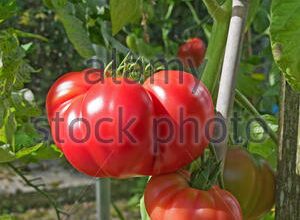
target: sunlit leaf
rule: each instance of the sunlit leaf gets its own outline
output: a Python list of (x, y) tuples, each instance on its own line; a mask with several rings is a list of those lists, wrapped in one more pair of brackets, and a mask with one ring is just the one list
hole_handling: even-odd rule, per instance
[(271, 37), (271, 41), (274, 58), (277, 64), (282, 71), (286, 79), (289, 83), (296, 91), (300, 92), (300, 36), (300, 0), (291, 0), (287, 1), (277, 0), (272, 0), (271, 16), (271, 25), (270, 29)]
[(110, 0), (111, 22), (112, 20), (112, 34), (114, 35), (118, 33), (123, 27), (124, 26), (130, 23), (135, 22), (141, 17), (142, 13), (142, 5), (143, 1), (141, 0)]
[(144, 196), (143, 196), (140, 201), (140, 209), (141, 219), (144, 220), (151, 220), (146, 210), (145, 205)]

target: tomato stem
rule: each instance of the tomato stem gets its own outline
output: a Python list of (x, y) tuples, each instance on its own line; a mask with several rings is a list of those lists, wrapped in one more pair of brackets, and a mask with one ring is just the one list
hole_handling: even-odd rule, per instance
[[(240, 91), (236, 89), (236, 98), (235, 100), (240, 106), (245, 108), (248, 112), (254, 116), (260, 118), (258, 119), (264, 120), (261, 116), (259, 112), (257, 110), (251, 103)], [(265, 123), (266, 129), (266, 131), (274, 142), (276, 144), (278, 144), (278, 138), (277, 136), (267, 123)]]
[(61, 213), (66, 215), (70, 215), (69, 214), (64, 212), (64, 211), (59, 209), (57, 206), (56, 202), (52, 199), (52, 197), (42, 190), (37, 186), (33, 184), (30, 180), (27, 179), (19, 169), (12, 164), (11, 163), (7, 163), (8, 166), (18, 175), (26, 184), (34, 189), (39, 193), (46, 198), (53, 207), (55, 211), (58, 220), (62, 219), (60, 217), (60, 215)]
[(206, 54), (207, 63), (205, 69), (201, 78), (201, 80), (212, 94), (216, 86), (216, 83), (219, 78), (220, 73), (223, 59), (224, 55), (226, 42), (227, 38), (223, 36), (227, 36), (229, 25), (229, 20), (230, 16), (226, 16), (226, 18), (222, 21), (215, 21), (212, 30), (211, 38), (210, 38)]
[[(224, 189), (225, 188), (224, 183), (224, 181), (223, 172), (220, 172), (218, 176), (218, 181), (220, 188)], [(216, 162), (218, 163), (219, 162), (215, 149), (212, 144), (209, 144), (209, 148), (212, 155), (215, 161)]]

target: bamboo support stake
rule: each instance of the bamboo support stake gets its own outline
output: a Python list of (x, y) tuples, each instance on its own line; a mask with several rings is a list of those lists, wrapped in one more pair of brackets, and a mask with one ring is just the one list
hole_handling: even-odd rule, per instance
[(216, 124), (216, 136), (220, 137), (219, 134), (224, 134), (222, 139), (223, 140), (219, 142), (214, 144), (217, 153), (218, 159), (223, 161), (226, 154), (227, 147), (227, 143), (229, 131), (230, 120), (232, 113), (237, 77), (238, 69), (240, 61), (244, 32), (246, 24), (249, 6), (249, 0), (232, 0), (232, 15), (231, 17), (228, 35), (223, 65), (221, 76), (219, 89), (217, 102), (216, 106), (217, 116), (224, 120), (226, 127), (226, 131), (224, 131), (224, 127), (219, 124)]

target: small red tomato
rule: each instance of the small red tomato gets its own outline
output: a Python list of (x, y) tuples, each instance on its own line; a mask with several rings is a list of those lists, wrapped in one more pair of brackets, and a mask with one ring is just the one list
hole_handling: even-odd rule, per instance
[(144, 196), (145, 196), (145, 206), (151, 220), (242, 220), (242, 212), (239, 204), (235, 197), (227, 191), (221, 189), (215, 185), (210, 189), (208, 191), (200, 190), (190, 187), (188, 175), (180, 173), (171, 173), (152, 177), (147, 185)]
[(206, 47), (204, 43), (201, 39), (197, 38), (191, 38), (188, 42), (180, 46), (179, 50), (178, 51), (178, 57), (181, 61), (185, 67), (190, 67), (190, 61), (194, 68), (195, 67), (199, 67), (203, 61), (206, 51)]

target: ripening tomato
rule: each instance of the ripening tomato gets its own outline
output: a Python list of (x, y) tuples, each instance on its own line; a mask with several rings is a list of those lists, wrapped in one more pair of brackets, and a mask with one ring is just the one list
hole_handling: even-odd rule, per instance
[(208, 138), (212, 135), (213, 125), (207, 121), (214, 117), (213, 104), (209, 93), (203, 84), (190, 74), (182, 71), (180, 76), (178, 71), (164, 71), (156, 73), (142, 85), (130, 79), (119, 77), (103, 77), (103, 71), (90, 69), (80, 72), (73, 72), (64, 75), (55, 82), (48, 94), (46, 104), (48, 117), (53, 138), (71, 164), (80, 171), (91, 176), (124, 178), (139, 175), (153, 175), (174, 171), (188, 164), (201, 155), (208, 143)]
[(192, 63), (193, 67), (199, 67), (202, 63), (205, 56), (206, 51), (206, 47), (204, 43), (201, 39), (197, 38), (191, 38), (188, 42), (180, 46), (178, 52), (177, 56), (182, 62), (185, 67), (190, 67), (190, 62)]
[(228, 192), (219, 188), (219, 187), (215, 185), (207, 191), (191, 188), (189, 184), (189, 176), (179, 173), (170, 173), (152, 177), (146, 187), (144, 196), (145, 200), (145, 206), (151, 220), (242, 220), (242, 213), (238, 201)]
[(258, 219), (270, 211), (275, 201), (275, 175), (273, 170), (267, 162), (263, 158), (258, 156), (254, 159), (245, 149), (238, 147), (232, 147), (227, 152), (224, 170), (224, 178), (225, 188), (235, 196), (240, 203), (243, 213), (243, 220), (253, 220)]

